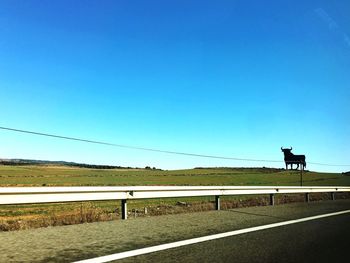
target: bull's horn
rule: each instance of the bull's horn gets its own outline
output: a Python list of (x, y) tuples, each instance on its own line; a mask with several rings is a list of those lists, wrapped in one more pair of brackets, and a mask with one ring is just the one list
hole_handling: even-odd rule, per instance
[(292, 148), (291, 146), (290, 150), (294, 149)]
[(283, 146), (282, 145), (281, 150), (283, 150)]

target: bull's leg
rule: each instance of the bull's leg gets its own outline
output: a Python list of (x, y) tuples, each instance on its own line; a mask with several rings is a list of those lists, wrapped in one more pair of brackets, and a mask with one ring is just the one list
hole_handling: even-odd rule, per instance
[(291, 165), (291, 170), (293, 170), (293, 163), (289, 164)]
[(297, 163), (297, 167), (296, 170), (300, 169), (299, 168), (299, 163)]

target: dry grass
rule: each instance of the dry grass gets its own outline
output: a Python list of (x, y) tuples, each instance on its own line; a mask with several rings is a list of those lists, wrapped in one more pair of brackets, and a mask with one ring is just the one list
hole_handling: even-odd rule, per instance
[[(116, 220), (120, 218), (120, 211), (118, 207), (113, 211), (96, 206), (93, 202), (85, 202), (68, 211), (55, 211), (50, 214), (25, 215), (14, 217), (4, 216), (0, 217), (0, 231), (10, 231), (44, 227), (68, 225), (95, 222)], [(215, 205), (214, 201), (202, 201), (182, 202), (178, 201), (176, 204), (163, 202), (157, 205), (153, 204), (148, 206), (129, 209), (128, 214), (129, 219), (148, 216), (157, 216), (169, 214), (176, 214), (215, 210)], [(254, 206), (264, 206), (269, 205), (269, 196), (261, 196), (243, 197), (241, 198), (223, 197), (221, 201), (221, 209), (224, 210)], [(288, 195), (277, 195), (275, 199), (275, 205), (282, 204), (305, 201), (305, 194), (290, 194)], [(310, 201), (330, 200), (330, 195), (327, 193), (315, 193), (310, 195)], [(336, 199), (341, 199), (350, 198), (350, 193), (337, 193)]]
[(47, 215), (27, 215), (16, 217), (0, 217), (0, 231), (5, 231), (22, 230), (26, 229), (53, 226), (57, 226), (77, 224), (94, 222), (114, 220), (120, 217), (115, 213), (111, 213), (100, 208), (95, 206), (93, 203), (82, 203), (79, 209), (74, 209), (70, 211), (55, 212), (51, 214)]

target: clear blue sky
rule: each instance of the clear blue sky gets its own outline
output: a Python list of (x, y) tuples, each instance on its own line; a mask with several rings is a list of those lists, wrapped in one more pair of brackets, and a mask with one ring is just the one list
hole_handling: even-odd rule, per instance
[[(283, 160), (280, 146), (293, 146), (294, 154), (306, 154), (307, 161), (336, 164), (350, 164), (350, 4), (349, 0), (335, 1), (163, 1), (32, 1), (0, 0), (0, 126), (9, 127), (157, 149), (244, 158)], [(261, 166), (284, 167), (283, 163), (259, 163), (176, 156), (74, 142), (17, 133), (0, 130), (0, 158), (21, 158), (58, 160), (143, 167), (147, 165), (168, 169), (185, 168), (200, 166)], [(332, 167), (308, 165), (308, 169), (319, 171), (347, 171), (350, 167)]]

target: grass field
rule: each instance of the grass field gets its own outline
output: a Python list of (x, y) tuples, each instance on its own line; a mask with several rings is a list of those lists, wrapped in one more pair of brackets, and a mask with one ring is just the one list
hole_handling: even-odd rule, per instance
[[(0, 186), (81, 186), (144, 185), (289, 185), (300, 185), (300, 171), (287, 171), (279, 169), (267, 168), (211, 168), (167, 171), (140, 169), (98, 169), (76, 168), (61, 166), (40, 166), (36, 165), (24, 166), (8, 166), (0, 165)], [(350, 177), (335, 173), (326, 173), (304, 172), (303, 181), (303, 185), (350, 185)]]
[[(300, 185), (300, 172), (269, 168), (211, 168), (168, 171), (144, 169), (99, 169), (77, 168), (62, 166), (31, 165), (25, 166), (12, 166), (0, 165), (0, 187), (13, 186), (102, 186), (153, 185), (277, 185), (296, 186)], [(0, 206), (0, 230), (12, 230), (36, 227), (111, 220), (119, 218), (119, 203), (114, 201), (105, 201), (101, 202), (92, 202), (57, 204), (32, 205)], [(213, 209), (214, 205), (211, 197), (198, 197), (196, 198), (181, 198), (146, 200), (129, 201), (130, 217), (184, 212), (189, 211), (201, 211)], [(350, 176), (332, 173), (318, 173), (305, 171), (303, 175), (303, 185), (316, 186), (327, 185), (350, 186)], [(222, 202), (222, 208), (228, 208), (247, 205), (267, 204), (267, 197), (253, 196), (247, 197), (237, 196), (235, 197), (225, 197)], [(277, 202), (286, 202), (294, 200), (303, 200), (295, 194), (293, 197), (280, 196)], [(328, 198), (320, 195), (316, 198)]]

